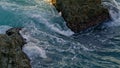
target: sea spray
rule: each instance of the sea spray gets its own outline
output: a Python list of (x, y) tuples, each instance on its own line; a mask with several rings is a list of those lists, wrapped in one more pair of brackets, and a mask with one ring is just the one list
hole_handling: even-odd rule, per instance
[(39, 41), (41, 41), (34, 38), (29, 35), (31, 33), (27, 33), (29, 32), (24, 29), (26, 28), (22, 29), (21, 33), (20, 31), (21, 35), (25, 38), (23, 39), (26, 39), (27, 44), (24, 45), (23, 50), (30, 58), (32, 58), (36, 55), (34, 54), (39, 55), (39, 57), (43, 58), (47, 58), (45, 51), (46, 50), (41, 49), (43, 48), (38, 47), (39, 45)]
[(120, 9), (119, 4), (115, 1), (117, 0), (102, 0), (102, 4), (104, 7), (108, 9), (112, 19), (115, 20), (119, 18), (119, 12), (120, 14), (119, 9)]
[(104, 23), (105, 27), (113, 27), (114, 26), (115, 27), (120, 26), (119, 19), (120, 21), (120, 5), (119, 0), (118, 1), (116, 0), (102, 0), (102, 5), (109, 10), (110, 16), (111, 14), (112, 21), (110, 21), (106, 23)]

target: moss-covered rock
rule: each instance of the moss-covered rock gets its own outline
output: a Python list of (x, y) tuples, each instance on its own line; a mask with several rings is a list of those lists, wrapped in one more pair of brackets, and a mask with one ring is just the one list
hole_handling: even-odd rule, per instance
[(86, 29), (90, 27), (98, 24), (102, 22), (110, 19), (110, 16), (108, 10), (101, 5), (101, 0), (56, 0), (56, 4), (54, 4), (58, 11), (62, 12), (62, 15), (66, 22), (67, 22), (67, 26), (73, 31), (75, 32), (79, 32)]
[(24, 39), (22, 37), (19, 33), (19, 30), (22, 28), (11, 28), (13, 29), (9, 29), (6, 33), (7, 34), (0, 34), (0, 68), (31, 68), (30, 63), (30, 61), (27, 56), (23, 53), (22, 48), (22, 47), (25, 43)]

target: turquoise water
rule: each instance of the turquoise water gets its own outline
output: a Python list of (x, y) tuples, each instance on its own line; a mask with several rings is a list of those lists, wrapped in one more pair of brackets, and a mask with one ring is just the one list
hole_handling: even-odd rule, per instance
[(27, 42), (28, 43), (24, 45), (23, 50), (29, 57), (31, 61), (32, 68), (120, 68), (120, 23), (119, 12), (114, 11), (113, 9), (115, 9), (119, 10), (119, 0), (104, 0), (105, 6), (110, 9), (111, 16), (114, 20), (110, 22), (107, 22), (95, 28), (76, 34), (75, 34), (67, 28), (66, 23), (56, 10), (55, 7), (47, 3), (43, 0), (0, 0), (0, 33), (5, 33), (6, 30), (13, 27), (23, 27), (23, 28), (20, 32)]

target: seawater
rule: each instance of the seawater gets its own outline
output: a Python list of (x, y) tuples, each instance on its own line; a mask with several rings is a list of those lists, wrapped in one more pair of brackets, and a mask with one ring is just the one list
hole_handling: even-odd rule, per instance
[(75, 34), (67, 28), (66, 23), (62, 17), (61, 17), (57, 11), (54, 6), (51, 5), (43, 0), (0, 0), (0, 33), (5, 33), (6, 30), (13, 27), (23, 27), (23, 28), (20, 32), (22, 36), (26, 39), (27, 43), (27, 44), (24, 45), (23, 50), (28, 56), (30, 58), (31, 62), (32, 68), (120, 68), (120, 20), (119, 15), (120, 17), (119, 10), (120, 1), (118, 0), (103, 0), (103, 4), (104, 4), (106, 8), (108, 8), (110, 12), (113, 19), (113, 21), (107, 22), (104, 23), (97, 27), (90, 30)]

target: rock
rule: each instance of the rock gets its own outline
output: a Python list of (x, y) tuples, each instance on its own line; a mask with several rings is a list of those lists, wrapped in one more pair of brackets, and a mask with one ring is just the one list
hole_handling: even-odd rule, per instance
[(67, 26), (73, 31), (75, 32), (79, 32), (88, 28), (96, 25), (108, 20), (111, 20), (110, 15), (108, 9), (103, 7), (101, 3), (101, 0), (56, 0), (56, 3), (54, 4), (57, 10), (63, 13), (62, 14), (62, 15), (66, 22), (67, 22)]
[(5, 33), (7, 34), (0, 34), (0, 68), (31, 68), (30, 64), (30, 60), (28, 58), (25, 54), (24, 52), (23, 54), (22, 47), (25, 43), (24, 39), (22, 37), (19, 32), (19, 30), (22, 28), (12, 28), (10, 29)]

